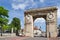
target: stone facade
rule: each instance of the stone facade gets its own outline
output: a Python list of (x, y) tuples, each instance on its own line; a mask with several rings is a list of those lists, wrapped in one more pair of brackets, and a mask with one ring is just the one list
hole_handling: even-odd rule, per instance
[(34, 9), (32, 9), (25, 11), (24, 15), (25, 19), (25, 25), (24, 23), (25, 27), (25, 36), (27, 36), (34, 37), (33, 32), (33, 23), (36, 18), (38, 18), (43, 17), (46, 21), (46, 36), (49, 37), (57, 37), (57, 8), (55, 7), (48, 7), (46, 8)]

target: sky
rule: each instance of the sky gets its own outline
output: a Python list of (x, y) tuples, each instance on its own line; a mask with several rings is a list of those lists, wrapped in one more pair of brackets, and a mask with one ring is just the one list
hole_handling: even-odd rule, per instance
[[(58, 8), (57, 15), (57, 23), (59, 26), (60, 22), (60, 0), (0, 0), (0, 6), (2, 6), (6, 9), (9, 10), (9, 15), (8, 13), (9, 17), (8, 20), (9, 18), (9, 23), (11, 23), (12, 19), (15, 17), (19, 18), (21, 21), (21, 27), (24, 28), (24, 11), (27, 10), (37, 8), (47, 7), (52, 6), (56, 6)], [(34, 23), (34, 25), (36, 25), (40, 27), (40, 25), (43, 31), (44, 29), (45, 31), (45, 27), (44, 27), (45, 25), (46, 27), (45, 22), (46, 21), (42, 18), (37, 18)], [(44, 23), (44, 26), (43, 25), (42, 27), (43, 24)], [(39, 26), (38, 24), (39, 22)]]

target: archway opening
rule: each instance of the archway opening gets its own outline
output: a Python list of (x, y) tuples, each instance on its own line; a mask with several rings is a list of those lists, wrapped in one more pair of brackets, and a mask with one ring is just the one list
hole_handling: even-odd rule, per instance
[(33, 34), (34, 32), (34, 37), (45, 37), (46, 35), (46, 20), (43, 18), (36, 18), (34, 21), (34, 30)]

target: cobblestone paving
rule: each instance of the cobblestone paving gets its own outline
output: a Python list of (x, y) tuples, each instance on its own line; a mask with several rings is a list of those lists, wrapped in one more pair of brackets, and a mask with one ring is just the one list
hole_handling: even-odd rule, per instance
[(60, 40), (60, 38), (49, 38), (37, 37), (32, 38), (30, 37), (7, 37), (5, 38), (0, 38), (0, 40)]
[(26, 37), (9, 37), (5, 38), (0, 38), (0, 40), (22, 40), (28, 38)]
[(23, 39), (26, 40), (47, 40), (47, 38), (38, 37), (34, 37), (34, 38)]
[(58, 38), (50, 38), (47, 40), (58, 40)]
[(11, 38), (7, 38), (7, 40), (22, 40), (28, 38), (26, 37), (15, 37)]
[(57, 39), (60, 40), (60, 37)]
[(26, 40), (60, 40), (60, 38), (47, 38), (39, 37), (35, 37), (33, 38), (23, 39)]

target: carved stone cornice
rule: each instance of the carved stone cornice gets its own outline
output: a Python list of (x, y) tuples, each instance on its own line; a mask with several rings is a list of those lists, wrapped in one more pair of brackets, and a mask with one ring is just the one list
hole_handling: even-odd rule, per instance
[(46, 13), (52, 11), (52, 12), (58, 9), (54, 6), (55, 7), (47, 7), (43, 8), (33, 9), (27, 10), (26, 9), (25, 14), (32, 13), (40, 12), (41, 13)]

